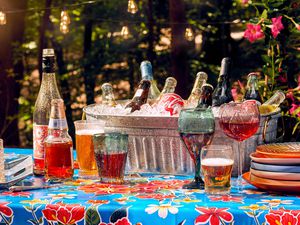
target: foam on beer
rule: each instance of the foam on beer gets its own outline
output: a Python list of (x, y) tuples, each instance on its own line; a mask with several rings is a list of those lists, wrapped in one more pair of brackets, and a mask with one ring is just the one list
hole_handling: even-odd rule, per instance
[(94, 129), (86, 129), (82, 130), (76, 131), (76, 135), (92, 135), (100, 133), (104, 133), (104, 130), (102, 129), (92, 130)]
[(220, 158), (206, 158), (201, 161), (202, 166), (203, 165), (208, 166), (224, 166), (233, 165), (234, 161), (232, 159)]

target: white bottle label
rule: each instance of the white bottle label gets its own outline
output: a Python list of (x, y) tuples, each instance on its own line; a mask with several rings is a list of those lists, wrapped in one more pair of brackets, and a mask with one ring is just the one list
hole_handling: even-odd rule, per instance
[(134, 97), (140, 97), (142, 95), (143, 91), (143, 89), (138, 89), (135, 94)]

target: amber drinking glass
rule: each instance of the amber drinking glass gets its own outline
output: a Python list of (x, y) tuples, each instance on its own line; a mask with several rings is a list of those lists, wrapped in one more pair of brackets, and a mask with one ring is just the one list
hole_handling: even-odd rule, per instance
[(243, 154), (240, 150), (240, 144), (245, 140), (249, 138), (256, 133), (259, 127), (260, 121), (260, 115), (257, 104), (256, 100), (250, 100), (240, 103), (232, 102), (225, 104), (220, 107), (219, 116), (220, 116), (219, 121), (221, 128), (227, 136), (233, 139), (238, 141), (238, 161), (237, 159), (238, 167), (238, 178), (237, 182), (238, 188), (242, 189), (242, 174), (243, 170), (244, 158)]

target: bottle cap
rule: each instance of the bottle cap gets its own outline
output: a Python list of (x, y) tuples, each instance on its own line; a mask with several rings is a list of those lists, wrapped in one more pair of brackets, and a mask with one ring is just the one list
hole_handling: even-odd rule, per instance
[(152, 66), (150, 61), (145, 60), (145, 61), (142, 62), (140, 66), (142, 77), (142, 79), (151, 80), (153, 80), (153, 75)]
[(259, 73), (257, 72), (252, 72), (247, 75), (249, 76), (247, 77), (254, 76), (258, 77), (259, 75)]
[(54, 54), (54, 49), (43, 49), (43, 57), (46, 56), (54, 56), (55, 52)]
[(208, 79), (208, 75), (204, 72), (200, 71), (202, 72), (198, 72), (196, 76), (196, 77), (200, 77), (198, 78), (202, 80), (207, 80)]
[(111, 90), (109, 89), (113, 90), (113, 88), (111, 84), (109, 83), (105, 83), (103, 84), (102, 84), (101, 88), (103, 91), (103, 89), (107, 90)]
[(230, 58), (226, 57), (227, 58), (223, 58), (221, 62), (221, 66), (220, 75), (224, 75), (229, 73), (231, 60)]
[(174, 84), (174, 87), (177, 83), (177, 80), (173, 77), (169, 77), (166, 79), (166, 83), (171, 84), (173, 86)]

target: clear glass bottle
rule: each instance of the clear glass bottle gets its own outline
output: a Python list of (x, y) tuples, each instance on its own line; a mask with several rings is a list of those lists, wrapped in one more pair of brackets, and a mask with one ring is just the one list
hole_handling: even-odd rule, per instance
[(196, 77), (193, 88), (189, 97), (186, 103), (186, 107), (188, 107), (192, 108), (196, 107), (199, 101), (201, 94), (201, 90), (202, 86), (206, 83), (208, 77), (206, 73), (204, 72), (198, 72), (196, 76)]
[(230, 75), (230, 58), (223, 58), (221, 63), (221, 67), (217, 85), (212, 97), (212, 106), (220, 106), (225, 103), (227, 103), (233, 101), (232, 92), (231, 94)]
[(51, 102), (51, 111), (49, 123), (48, 128), (48, 135), (45, 141), (45, 178), (48, 180), (65, 180), (73, 178), (73, 146), (72, 139), (68, 133), (68, 127), (64, 107), (64, 103), (62, 99), (53, 99)]
[(173, 77), (168, 77), (165, 82), (164, 88), (163, 89), (160, 94), (159, 99), (158, 97), (157, 102), (159, 101), (164, 94), (169, 93), (174, 93), (177, 83), (177, 80)]
[(47, 136), (49, 119), (51, 104), (51, 99), (57, 99), (61, 98), (58, 90), (56, 81), (55, 72), (55, 60), (54, 49), (43, 49), (43, 72), (41, 85), (35, 105), (33, 113), (33, 147), (34, 169), (34, 174), (39, 175), (44, 175), (44, 141)]
[(285, 99), (285, 95), (283, 91), (279, 90), (277, 90), (269, 99), (260, 106), (259, 105), (259, 110), (261, 114), (266, 114), (274, 112), (277, 110), (278, 110), (279, 106)]
[(130, 102), (124, 107), (127, 108), (131, 108), (131, 112), (133, 112), (137, 110), (140, 110), (141, 105), (145, 104), (147, 101), (149, 91), (151, 84), (149, 80), (142, 80), (139, 85), (137, 91), (136, 91), (134, 96)]
[(109, 83), (105, 83), (101, 86), (102, 92), (102, 104), (103, 104), (113, 107), (117, 105), (117, 103), (116, 103), (113, 91), (113, 88), (111, 84)]
[(258, 77), (258, 73), (254, 72), (253, 72), (248, 75), (248, 79), (247, 83), (246, 90), (244, 97), (245, 100), (250, 100), (252, 99), (258, 101), (260, 103), (262, 103), (262, 99), (260, 93), (259, 94)]
[(151, 84), (148, 97), (148, 102), (149, 104), (153, 104), (159, 97), (160, 96), (160, 92), (157, 86), (156, 82), (153, 77), (152, 65), (151, 64), (149, 61), (143, 61), (140, 66), (141, 73), (142, 77), (142, 80), (148, 80), (152, 83)]

